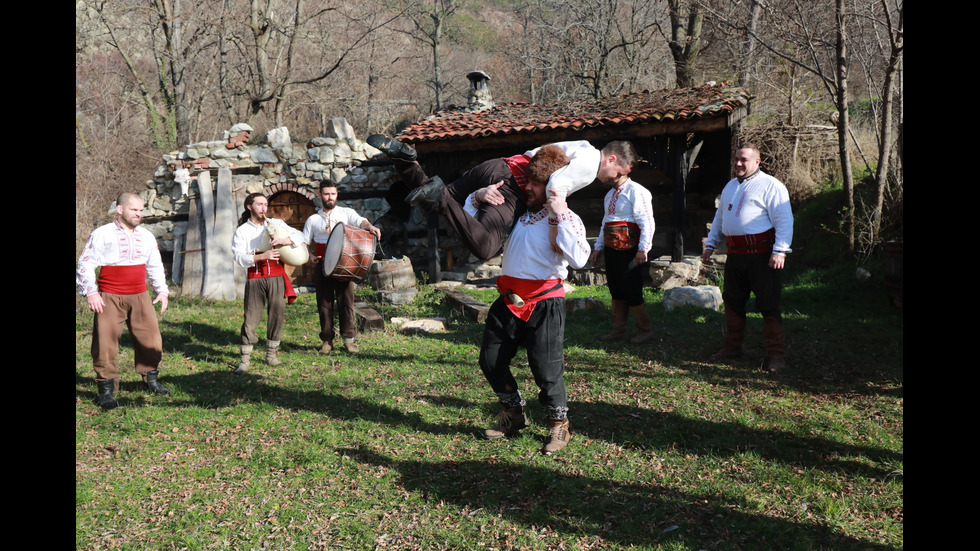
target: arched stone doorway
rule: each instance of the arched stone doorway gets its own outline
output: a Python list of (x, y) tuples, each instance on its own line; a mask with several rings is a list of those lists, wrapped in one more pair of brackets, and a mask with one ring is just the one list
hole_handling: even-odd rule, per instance
[[(282, 219), (290, 226), (302, 232), (303, 228), (308, 217), (316, 213), (317, 208), (313, 201), (304, 194), (287, 190), (272, 194), (269, 198), (269, 204), (268, 217)], [(314, 266), (305, 265), (294, 268), (291, 273), (293, 285), (314, 286)], [(287, 266), (287, 270), (291, 267)]]

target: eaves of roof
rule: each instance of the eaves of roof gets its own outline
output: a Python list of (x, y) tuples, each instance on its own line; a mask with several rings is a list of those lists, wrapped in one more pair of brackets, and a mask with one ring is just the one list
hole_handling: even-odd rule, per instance
[(423, 120), (408, 127), (399, 135), (399, 139), (411, 143), (417, 143), (541, 132), (564, 129), (575, 131), (595, 127), (609, 127), (714, 118), (727, 115), (747, 105), (752, 96), (743, 88), (722, 84), (665, 90), (648, 91), (594, 100), (561, 101), (544, 104), (518, 103), (499, 104), (489, 110), (473, 112), (452, 108), (440, 111)]

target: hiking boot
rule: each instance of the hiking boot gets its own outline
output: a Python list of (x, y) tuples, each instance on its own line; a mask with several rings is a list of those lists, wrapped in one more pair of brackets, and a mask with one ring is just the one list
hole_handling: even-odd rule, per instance
[(408, 161), (415, 161), (417, 157), (417, 153), (414, 147), (382, 134), (372, 134), (366, 140), (367, 143), (380, 151), (390, 158)]
[(498, 439), (515, 434), (528, 425), (528, 421), (523, 406), (511, 407), (504, 406), (502, 410), (497, 416), (497, 422), (493, 427), (485, 430), (485, 437), (488, 439)]
[(158, 382), (159, 370), (154, 370), (147, 373), (146, 378), (146, 384), (147, 388), (157, 394), (166, 395), (170, 393), (169, 389)]
[(549, 426), (549, 430), (547, 439), (542, 451), (546, 455), (550, 455), (564, 448), (571, 439), (570, 424), (568, 419), (557, 419), (549, 418), (547, 422)]
[(333, 345), (331, 341), (323, 341), (321, 346), (319, 350), (319, 354), (327, 354), (331, 352), (333, 348)]
[(97, 384), (98, 390), (97, 405), (103, 409), (113, 409), (119, 407), (113, 396), (115, 384), (115, 379), (110, 379), (105, 381), (98, 381)]

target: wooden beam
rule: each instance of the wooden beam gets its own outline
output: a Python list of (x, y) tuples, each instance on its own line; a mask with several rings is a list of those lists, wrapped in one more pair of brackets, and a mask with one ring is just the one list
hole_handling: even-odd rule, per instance
[(484, 322), (488, 314), (490, 307), (482, 302), (459, 290), (453, 289), (441, 289), (448, 299), (452, 302), (454, 306), (460, 308), (466, 318), (479, 323)]
[(357, 324), (362, 332), (383, 331), (385, 327), (384, 321), (381, 315), (369, 305), (365, 302), (361, 301), (355, 301), (354, 306)]

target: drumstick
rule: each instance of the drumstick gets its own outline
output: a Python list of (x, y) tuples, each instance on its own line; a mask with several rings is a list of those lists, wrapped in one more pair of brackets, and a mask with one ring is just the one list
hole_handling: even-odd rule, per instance
[(508, 298), (512, 301), (513, 304), (519, 308), (523, 307), (525, 305), (525, 301), (511, 289), (508, 289), (507, 294)]

